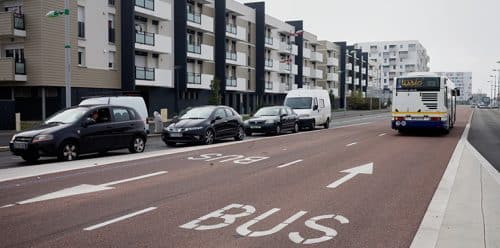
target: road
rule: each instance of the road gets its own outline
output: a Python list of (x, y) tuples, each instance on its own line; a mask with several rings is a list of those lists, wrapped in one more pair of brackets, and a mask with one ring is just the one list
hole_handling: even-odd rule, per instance
[[(363, 116), (355, 116), (352, 112), (348, 112), (350, 115), (344, 118), (343, 116), (336, 117), (332, 123), (332, 127), (336, 127), (372, 121), (387, 117), (390, 113), (376, 113), (372, 115), (366, 115), (367, 113)], [(21, 157), (13, 156), (8, 152), (0, 152), (0, 169), (11, 168), (19, 166), (31, 166), (31, 164), (24, 162)], [(177, 149), (175, 148), (167, 147), (158, 135), (154, 136), (149, 136), (146, 146), (146, 152), (155, 151)], [(122, 150), (109, 152), (105, 155), (92, 154), (88, 155), (82, 156), (82, 159), (97, 158), (101, 157), (118, 156), (128, 155), (129, 153), (127, 149)], [(44, 164), (57, 162), (56, 158), (43, 158), (36, 164)], [(247, 137), (247, 139), (258, 139), (267, 136), (257, 134), (251, 137)], [(180, 145), (180, 147), (187, 147), (184, 145)], [(220, 141), (223, 142), (228, 142), (226, 141)]]
[(459, 112), (457, 125), (448, 136), (400, 135), (389, 128), (389, 118), (359, 119), (343, 127), (275, 137), (267, 137), (209, 148), (114, 164), (64, 172), (0, 183), (0, 213), (0, 247), (291, 247), (312, 244), (317, 247), (409, 247), (472, 110), (463, 108)]
[(500, 170), (500, 111), (491, 109), (476, 109), (474, 116), (472, 120), (471, 129), (468, 137), (469, 141), (499, 172)]

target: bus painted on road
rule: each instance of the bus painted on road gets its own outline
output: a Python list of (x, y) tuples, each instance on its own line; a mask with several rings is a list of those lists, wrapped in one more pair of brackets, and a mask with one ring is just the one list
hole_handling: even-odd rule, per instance
[(460, 95), (460, 91), (456, 89), (454, 84), (451, 80), (444, 76), (440, 76), (434, 73), (424, 72), (417, 72), (415, 73), (410, 73), (403, 77), (395, 78), (395, 85), (393, 93), (392, 120), (392, 128), (398, 130), (400, 133), (412, 129), (439, 129), (447, 134), (454, 125), (456, 120), (456, 97)]

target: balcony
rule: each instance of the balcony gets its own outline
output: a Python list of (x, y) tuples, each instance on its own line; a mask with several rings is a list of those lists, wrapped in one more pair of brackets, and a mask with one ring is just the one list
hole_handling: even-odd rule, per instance
[(246, 28), (229, 23), (227, 23), (226, 26), (226, 36), (229, 38), (231, 38), (243, 41), (247, 41), (247, 33)]
[(337, 58), (331, 57), (329, 59), (328, 57), (327, 64), (329, 66), (339, 66), (339, 60)]
[(273, 37), (265, 37), (265, 44), (268, 45), (272, 46), (274, 44), (274, 40)]
[(327, 76), (327, 80), (330, 81), (339, 81), (339, 75), (336, 73), (328, 73)]
[(2, 12), (4, 13), (0, 13), (0, 37), (6, 37), (10, 38), (19, 37), (26, 37), (25, 24), (25, 22), (24, 15), (8, 12)]
[(228, 64), (240, 66), (247, 66), (247, 55), (248, 54), (239, 52), (231, 51), (226, 51), (226, 63)]
[(280, 50), (279, 48), (280, 52), (281, 52), (289, 54), (292, 52), (292, 45), (285, 42), (281, 42), (280, 45)]
[(187, 46), (187, 57), (189, 58), (203, 60), (208, 61), (212, 61), (214, 58), (214, 51), (213, 46), (211, 46), (203, 44), (199, 45), (200, 44), (192, 44), (188, 43)]
[(197, 89), (211, 89), (211, 83), (214, 78), (214, 75), (204, 74), (195, 73), (191, 72), (187, 72), (187, 86), (188, 88)]
[(226, 80), (226, 87), (237, 87), (237, 79), (234, 77), (227, 77)]
[(159, 0), (135, 0), (135, 12), (142, 15), (149, 17), (152, 17), (156, 19), (165, 20), (172, 20), (172, 8), (170, 3), (165, 1)]
[(313, 61), (322, 63), (323, 61), (323, 54), (322, 54), (318, 52), (312, 52), (311, 56), (311, 60)]
[(346, 63), (346, 70), (351, 70), (352, 72), (353, 66), (352, 68), (352, 64), (348, 63), (347, 65)]
[(236, 91), (246, 91), (247, 89), (247, 79), (244, 78), (228, 77), (226, 79), (226, 88), (227, 90)]
[(311, 77), (311, 68), (307, 67), (303, 67), (303, 77)]
[(360, 66), (356, 65), (355, 67), (354, 65), (354, 71), (358, 73), (360, 70)]
[(163, 87), (172, 88), (173, 86), (172, 70), (154, 68), (142, 67), (136, 67), (135, 73), (136, 85), (143, 86), (159, 87)]
[(153, 33), (145, 32), (136, 32), (135, 39), (135, 49), (142, 51), (146, 51), (160, 53), (172, 53), (172, 41), (170, 37)]
[(266, 81), (265, 84), (265, 89), (268, 90), (272, 91), (273, 89), (273, 82), (271, 81)]
[(214, 22), (213, 18), (199, 13), (187, 11), (187, 21), (188, 19), (187, 25), (192, 28), (209, 32), (213, 32), (214, 30)]
[(18, 81), (23, 82), (27, 81), (26, 70), (26, 62), (24, 61), (16, 61), (12, 58), (0, 58), (0, 82), (13, 82)]
[(310, 75), (313, 77), (317, 79), (323, 79), (323, 72), (322, 70), (314, 69), (312, 71), (313, 75)]
[(273, 68), (273, 60), (271, 59), (265, 59), (265, 67), (269, 68)]
[(303, 51), (303, 57), (307, 59), (311, 59), (312, 53), (310, 49), (306, 48), (304, 48)]

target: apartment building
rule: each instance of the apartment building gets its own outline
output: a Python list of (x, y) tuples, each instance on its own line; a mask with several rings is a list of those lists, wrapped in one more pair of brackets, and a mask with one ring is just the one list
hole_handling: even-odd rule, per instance
[(323, 62), (319, 64), (318, 68), (323, 72), (323, 77), (317, 80), (318, 86), (328, 90), (336, 98), (340, 97), (340, 80), (339, 75), (340, 69), (340, 47), (333, 42), (323, 40), (319, 42), (319, 46), (318, 50), (323, 56)]
[(465, 103), (469, 101), (472, 97), (472, 72), (436, 72), (438, 75), (447, 77), (455, 84), (456, 88), (460, 88), (460, 96), (456, 99), (461, 103)]
[(413, 40), (408, 41), (393, 41), (371, 42), (364, 42), (355, 44), (355, 47), (369, 54), (369, 59), (382, 65), (382, 79), (383, 87), (390, 88), (394, 85), (394, 77), (402, 76), (410, 72), (416, 72), (420, 71), (425, 72), (429, 71), (428, 62), (429, 64), (430, 59), (425, 48), (419, 41)]

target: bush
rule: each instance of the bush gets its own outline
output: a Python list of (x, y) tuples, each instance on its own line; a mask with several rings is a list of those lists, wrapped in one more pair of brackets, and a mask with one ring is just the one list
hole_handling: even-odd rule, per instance
[(220, 80), (216, 79), (215, 79), (211, 81), (211, 95), (208, 102), (210, 106), (211, 105), (220, 105), (221, 103), (220, 87)]

